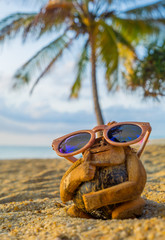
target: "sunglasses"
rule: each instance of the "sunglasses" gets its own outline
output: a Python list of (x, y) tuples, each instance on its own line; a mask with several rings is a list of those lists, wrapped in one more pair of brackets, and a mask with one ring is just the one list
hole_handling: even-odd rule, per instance
[(140, 157), (143, 151), (148, 139), (151, 132), (151, 127), (149, 123), (147, 122), (121, 122), (117, 123), (115, 122), (111, 122), (113, 123), (109, 123), (106, 125), (100, 125), (95, 127), (91, 130), (84, 130), (76, 131), (58, 138), (53, 141), (52, 146), (53, 148), (59, 156), (64, 157), (72, 162), (78, 161), (76, 160), (78, 159), (72, 156), (81, 153), (94, 144), (96, 137), (96, 133), (100, 131), (102, 131), (103, 136), (106, 141), (110, 144), (114, 146), (127, 146), (140, 142), (143, 138), (143, 140), (139, 149), (136, 156)]

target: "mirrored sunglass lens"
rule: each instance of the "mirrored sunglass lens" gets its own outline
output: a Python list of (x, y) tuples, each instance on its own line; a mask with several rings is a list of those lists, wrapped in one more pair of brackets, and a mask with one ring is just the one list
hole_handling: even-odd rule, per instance
[(59, 147), (59, 151), (62, 153), (71, 153), (76, 151), (84, 147), (89, 141), (91, 137), (90, 133), (78, 133), (80, 134), (76, 134), (67, 138), (61, 143)]
[(136, 139), (141, 135), (142, 131), (142, 130), (139, 126), (131, 124), (125, 124), (123, 125), (119, 125), (112, 128), (108, 131), (108, 137), (111, 141), (116, 142), (125, 143), (123, 142), (128, 142), (132, 141)]

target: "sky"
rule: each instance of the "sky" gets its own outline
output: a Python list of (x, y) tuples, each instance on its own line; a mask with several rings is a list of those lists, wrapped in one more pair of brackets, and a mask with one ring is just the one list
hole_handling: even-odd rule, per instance
[[(45, 146), (50, 146), (52, 142), (55, 138), (71, 132), (83, 129), (91, 129), (97, 125), (93, 108), (91, 84), (90, 83), (90, 69), (88, 69), (88, 73), (83, 81), (82, 88), (79, 99), (69, 100), (70, 90), (75, 78), (75, 74), (76, 70), (75, 65), (76, 60), (79, 53), (79, 45), (75, 45), (74, 52), (70, 50), (66, 51), (64, 57), (57, 63), (46, 77), (41, 80), (31, 96), (28, 94), (31, 86), (25, 86), (16, 91), (11, 88), (13, 81), (12, 77), (17, 69), (39, 50), (42, 47), (51, 41), (54, 37), (49, 35), (42, 38), (40, 41), (29, 40), (23, 45), (20, 36), (11, 41), (7, 41), (0, 46), (0, 145)], [(114, 94), (108, 92), (106, 88), (104, 77), (101, 71), (97, 74), (100, 103), (103, 111), (103, 115), (106, 123), (114, 120), (118, 122), (127, 121), (135, 121), (150, 122), (152, 128), (151, 139), (160, 138), (165, 138), (165, 98), (159, 102), (149, 101), (143, 101), (139, 92), (135, 94), (120, 91)], [(0, 19), (13, 12), (26, 11), (30, 11), (32, 6), (25, 6), (9, 0), (0, 0)], [(33, 6), (34, 10), (39, 6)]]

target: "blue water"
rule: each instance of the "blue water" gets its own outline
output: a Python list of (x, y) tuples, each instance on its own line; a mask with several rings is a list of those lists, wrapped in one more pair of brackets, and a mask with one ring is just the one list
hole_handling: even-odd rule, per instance
[(50, 147), (46, 146), (0, 146), (0, 160), (13, 159), (20, 159), (25, 158), (23, 159), (32, 158), (54, 158), (58, 157), (55, 152), (55, 151), (52, 150), (51, 145)]

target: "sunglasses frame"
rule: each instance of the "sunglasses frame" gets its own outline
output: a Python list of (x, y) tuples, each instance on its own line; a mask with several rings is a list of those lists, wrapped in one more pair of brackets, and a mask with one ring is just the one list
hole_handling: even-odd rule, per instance
[[(100, 131), (104, 132), (103, 133), (103, 136), (107, 142), (114, 146), (127, 146), (140, 142), (143, 138), (143, 141), (138, 151), (137, 152), (137, 156), (140, 157), (144, 149), (152, 129), (149, 123), (147, 122), (121, 122), (117, 123), (111, 122), (113, 123), (109, 123), (106, 125), (100, 125), (95, 127), (91, 130), (81, 130), (70, 133), (63, 136), (54, 140), (52, 144), (52, 147), (55, 152), (56, 150), (57, 155), (61, 156), (59, 157), (64, 157), (72, 162), (78, 161), (77, 160), (77, 158), (73, 157), (73, 156), (83, 152), (88, 148), (94, 144), (96, 137), (96, 133)], [(135, 125), (141, 128), (142, 131), (140, 136), (136, 139), (131, 141), (122, 143), (118, 142), (114, 142), (109, 139), (108, 136), (108, 131), (112, 128), (121, 125)], [(59, 147), (62, 142), (67, 138), (80, 133), (88, 133), (92, 136), (91, 137), (89, 141), (85, 146), (78, 150), (70, 153), (62, 153), (59, 151)]]

